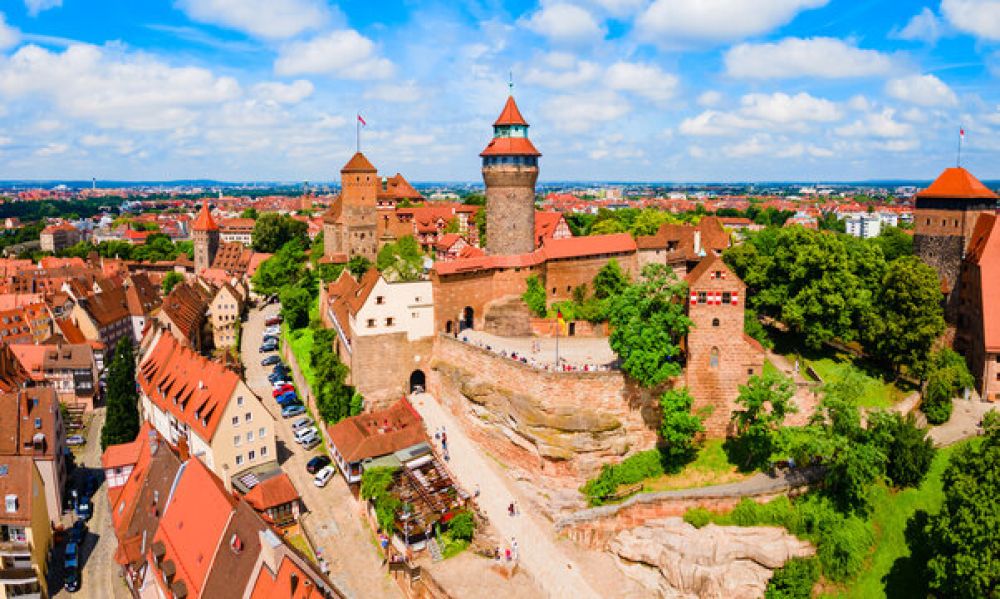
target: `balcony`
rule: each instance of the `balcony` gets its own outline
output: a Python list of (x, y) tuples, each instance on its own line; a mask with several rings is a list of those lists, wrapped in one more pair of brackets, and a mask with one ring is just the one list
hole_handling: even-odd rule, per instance
[(9, 541), (0, 542), (0, 557), (19, 557), (26, 556), (30, 557), (31, 553), (31, 549), (27, 542)]
[[(0, 569), (0, 584), (9, 585), (20, 585), (38, 582), (38, 575), (36, 571), (33, 567), (14, 567), (12, 568)], [(8, 589), (8, 597), (9, 596), (9, 587)]]

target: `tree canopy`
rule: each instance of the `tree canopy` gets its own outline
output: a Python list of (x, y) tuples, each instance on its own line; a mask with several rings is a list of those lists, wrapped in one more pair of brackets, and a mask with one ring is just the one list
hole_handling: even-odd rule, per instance
[(255, 291), (262, 294), (275, 294), (284, 286), (294, 284), (301, 276), (305, 268), (305, 254), (299, 242), (293, 241), (284, 245), (271, 257), (261, 263), (251, 280)]
[(119, 341), (109, 368), (106, 395), (106, 418), (101, 431), (101, 442), (102, 450), (109, 446), (133, 441), (138, 433), (140, 426), (138, 406), (138, 393), (136, 387), (136, 365), (131, 340), (127, 337)]
[(686, 283), (679, 281), (671, 270), (664, 265), (653, 264), (645, 266), (641, 280), (629, 284), (619, 294), (609, 298), (608, 320), (613, 329), (608, 342), (620, 359), (622, 370), (644, 387), (652, 387), (681, 372), (680, 357), (680, 343), (691, 327), (691, 321), (685, 313), (684, 300), (687, 289)]
[(253, 249), (258, 252), (273, 253), (290, 242), (298, 242), (301, 248), (309, 247), (308, 230), (308, 224), (288, 216), (277, 213), (269, 212), (258, 216), (254, 228), (252, 236), (253, 242)]
[(168, 295), (177, 284), (184, 280), (184, 276), (180, 273), (176, 271), (169, 271), (164, 277), (161, 284), (164, 295)]
[(795, 386), (792, 380), (779, 374), (768, 372), (762, 375), (751, 376), (746, 385), (740, 385), (736, 404), (741, 407), (733, 411), (731, 416), (735, 430), (735, 436), (727, 442), (727, 448), (734, 460), (742, 464), (743, 469), (754, 469), (767, 464), (778, 445), (778, 436), (787, 414), (798, 411), (791, 400), (795, 392)]
[(412, 281), (419, 280), (423, 274), (424, 253), (415, 238), (411, 235), (406, 235), (392, 243), (388, 243), (379, 250), (376, 261), (377, 268), (388, 281)]
[(697, 436), (704, 431), (701, 417), (691, 412), (693, 401), (688, 389), (684, 388), (667, 390), (660, 398), (661, 418), (659, 430), (662, 443), (661, 451), (667, 464), (674, 467), (678, 467), (691, 460), (695, 456)]

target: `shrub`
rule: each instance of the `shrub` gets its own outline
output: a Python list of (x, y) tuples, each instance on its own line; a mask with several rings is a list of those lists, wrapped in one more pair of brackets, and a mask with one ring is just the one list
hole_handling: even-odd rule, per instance
[(616, 465), (605, 465), (598, 476), (584, 484), (580, 491), (587, 495), (590, 505), (600, 505), (604, 500), (613, 495), (620, 485), (634, 484), (646, 479), (662, 475), (665, 471), (663, 457), (659, 450), (655, 449), (637, 453)]
[(874, 442), (887, 457), (886, 474), (896, 487), (901, 488), (918, 486), (924, 478), (934, 458), (935, 450), (931, 439), (927, 437), (925, 429), (918, 427), (914, 415), (910, 414), (905, 417), (897, 413), (890, 414), (874, 414), (870, 417), (868, 431)]
[(823, 573), (825, 577), (836, 582), (842, 582), (852, 578), (861, 570), (873, 541), (873, 535), (867, 522), (853, 516), (844, 519), (838, 525), (823, 531), (817, 544), (817, 553)]
[(683, 517), (684, 521), (699, 529), (711, 522), (712, 518), (712, 513), (704, 508), (693, 508), (686, 511)]
[(764, 594), (766, 599), (807, 599), (811, 597), (812, 589), (819, 577), (819, 565), (816, 558), (794, 558), (786, 563), (783, 567), (775, 571)]
[(466, 511), (462, 511), (452, 518), (449, 524), (449, 529), (452, 537), (456, 539), (468, 542), (472, 540), (475, 529), (474, 519), (470, 513)]
[(534, 315), (540, 317), (545, 317), (547, 310), (547, 301), (545, 289), (537, 276), (533, 275), (526, 279), (526, 290), (522, 296), (523, 300)]

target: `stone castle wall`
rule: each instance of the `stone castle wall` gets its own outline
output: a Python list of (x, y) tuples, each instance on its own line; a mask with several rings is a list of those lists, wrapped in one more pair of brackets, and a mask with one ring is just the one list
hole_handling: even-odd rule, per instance
[(554, 259), (546, 262), (544, 283), (546, 287), (547, 298), (550, 303), (568, 300), (572, 300), (572, 291), (576, 286), (587, 285), (588, 292), (592, 293), (592, 283), (595, 276), (611, 259), (615, 259), (629, 278), (633, 280), (638, 279), (639, 269), (637, 252), (619, 254), (569, 259)]
[(355, 336), (350, 358), (351, 384), (355, 384), (358, 390), (365, 398), (366, 409), (378, 409), (387, 407), (409, 392), (410, 375), (417, 370), (423, 370), (425, 377), (429, 374), (434, 345), (434, 336), (414, 341), (408, 341), (405, 332), (372, 336)]
[(441, 334), (437, 338), (428, 389), (448, 408), (460, 417), (468, 433), (483, 447), (504, 464), (547, 479), (558, 486), (574, 488), (598, 473), (602, 464), (619, 461), (627, 454), (652, 447), (656, 443), (659, 412), (656, 399), (663, 390), (642, 390), (627, 382), (620, 372), (580, 373), (556, 373), (537, 370), (521, 363), (507, 359)]

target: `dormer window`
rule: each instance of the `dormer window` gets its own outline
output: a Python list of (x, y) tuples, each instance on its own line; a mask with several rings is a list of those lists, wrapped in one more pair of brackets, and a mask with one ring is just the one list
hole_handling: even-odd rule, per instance
[(18, 499), (17, 495), (13, 494), (9, 494), (5, 496), (5, 507), (7, 513), (16, 513), (18, 509)]
[(381, 305), (385, 303), (384, 299), (385, 300), (384, 296), (376, 296), (376, 303), (377, 305)]

